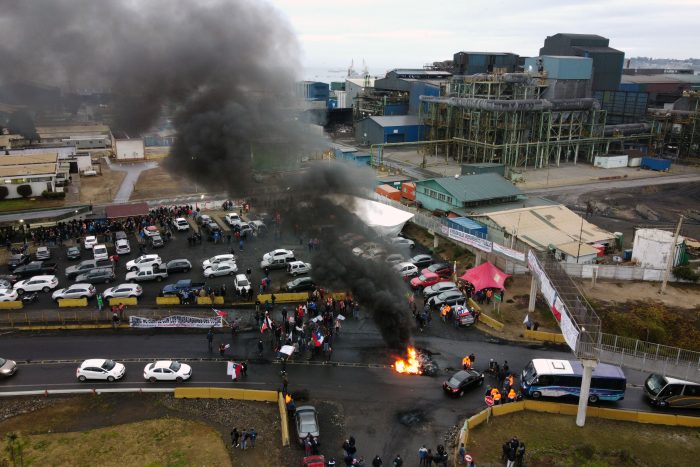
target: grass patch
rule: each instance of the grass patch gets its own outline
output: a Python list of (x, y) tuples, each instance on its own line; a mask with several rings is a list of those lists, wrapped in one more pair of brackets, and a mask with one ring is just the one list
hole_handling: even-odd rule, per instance
[[(21, 444), (21, 454), (26, 465), (62, 465), (85, 466), (90, 465), (111, 466), (134, 465), (163, 466), (183, 466), (190, 465), (213, 466), (231, 465), (227, 449), (218, 432), (211, 427), (199, 422), (168, 418), (163, 418), (82, 432), (40, 434), (20, 436), (20, 443), (14, 442), (15, 446)], [(0, 465), (10, 461), (8, 450), (3, 450), (0, 459)]]
[(57, 207), (62, 207), (65, 203), (65, 199), (46, 199), (38, 197), (36, 198), (29, 198), (27, 199), (23, 198), (4, 200), (0, 200), (0, 212), (20, 211), (34, 209), (39, 209)]
[(478, 465), (501, 465), (501, 445), (514, 436), (526, 445), (525, 465), (550, 466), (574, 465), (579, 466), (627, 466), (650, 465), (679, 466), (697, 465), (697, 454), (700, 450), (700, 430), (689, 428), (658, 426), (592, 418), (587, 418), (584, 428), (576, 427), (574, 417), (530, 412), (521, 412), (492, 418), (490, 422), (471, 430), (467, 452), (471, 454)]

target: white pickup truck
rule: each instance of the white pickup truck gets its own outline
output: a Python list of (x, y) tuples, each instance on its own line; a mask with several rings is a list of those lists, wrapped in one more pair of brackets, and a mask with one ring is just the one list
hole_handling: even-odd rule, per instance
[(151, 281), (154, 280), (159, 282), (168, 277), (167, 270), (159, 268), (154, 268), (151, 266), (146, 266), (139, 270), (135, 271), (131, 271), (126, 274), (126, 281), (134, 283), (135, 282)]

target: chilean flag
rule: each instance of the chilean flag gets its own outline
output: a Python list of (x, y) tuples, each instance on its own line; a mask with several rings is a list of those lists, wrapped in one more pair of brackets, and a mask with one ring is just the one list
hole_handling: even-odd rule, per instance
[(272, 322), (269, 317), (266, 317), (261, 327), (261, 333), (264, 333), (267, 329), (271, 329), (272, 325)]
[(312, 333), (312, 339), (316, 347), (320, 347), (323, 343), (324, 339), (324, 337), (320, 331), (316, 331), (315, 333)]
[(216, 309), (212, 308), (212, 309), (216, 314), (217, 315), (221, 317), (226, 317), (227, 315), (227, 313), (223, 311)]

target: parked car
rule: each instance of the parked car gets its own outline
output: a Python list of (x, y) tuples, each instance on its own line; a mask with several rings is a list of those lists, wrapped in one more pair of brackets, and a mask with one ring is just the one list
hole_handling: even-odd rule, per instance
[(86, 236), (84, 240), (84, 248), (87, 249), (92, 249), (97, 243), (98, 245), (98, 241), (96, 236)]
[(161, 292), (162, 296), (172, 296), (177, 295), (183, 292), (188, 292), (198, 293), (202, 288), (206, 287), (206, 284), (202, 282), (194, 282), (190, 279), (182, 279), (173, 284), (169, 284), (164, 286)]
[(457, 372), (448, 380), (443, 383), (443, 389), (448, 395), (462, 397), (466, 391), (482, 385), (484, 381), (484, 374), (478, 371), (471, 369), (467, 370), (462, 370)]
[(436, 309), (440, 308), (442, 305), (447, 304), (451, 306), (458, 304), (462, 304), (466, 303), (466, 297), (458, 290), (449, 290), (436, 295), (435, 295), (427, 300), (427, 304), (433, 308)]
[(40, 275), (50, 275), (56, 273), (57, 267), (55, 263), (50, 263), (43, 261), (32, 261), (32, 262), (18, 267), (14, 269), (13, 274), (21, 278), (25, 278)]
[(97, 268), (101, 268), (114, 267), (114, 262), (108, 259), (104, 260), (98, 260), (90, 259), (82, 261), (76, 265), (67, 267), (65, 270), (65, 274), (67, 279), (75, 279), (78, 275), (86, 272), (93, 269)]
[(70, 260), (74, 260), (82, 258), (81, 257), (81, 251), (79, 247), (77, 246), (71, 246), (73, 247), (68, 247), (66, 251), (66, 258)]
[(415, 242), (412, 240), (403, 237), (397, 236), (399, 237), (394, 237), (389, 239), (389, 242), (393, 245), (397, 247), (406, 247), (412, 250), (415, 246)]
[(148, 238), (156, 235), (160, 235), (159, 229), (155, 226), (147, 226), (143, 228), (143, 233), (147, 239)]
[(38, 260), (46, 260), (50, 259), (51, 255), (49, 248), (45, 246), (41, 246), (37, 248), (35, 255), (35, 259)]
[(181, 382), (190, 379), (192, 372), (191, 366), (177, 362), (178, 361), (161, 360), (145, 365), (143, 374), (144, 379), (151, 382), (162, 381), (172, 381)]
[(263, 255), (263, 261), (267, 260), (270, 261), (282, 259), (287, 258), (293, 258), (295, 253), (291, 250), (283, 249), (277, 249), (267, 253)]
[(426, 272), (410, 280), (410, 284), (413, 289), (422, 289), (428, 286), (433, 285), (441, 281), (441, 277), (434, 273)]
[(416, 265), (417, 268), (421, 269), (427, 267), (433, 263), (433, 259), (430, 255), (424, 254), (421, 254), (413, 256), (410, 260), (408, 261)]
[(10, 271), (14, 271), (18, 267), (23, 265), (29, 263), (31, 259), (30, 255), (23, 253), (15, 254), (11, 255), (8, 264)]
[(320, 432), (318, 420), (317, 411), (314, 406), (297, 406), (294, 416), (295, 418), (295, 425), (297, 433), (297, 439), (299, 443), (303, 445), (304, 441), (309, 434), (320, 441)]
[(284, 288), (284, 290), (291, 293), (294, 292), (300, 292), (307, 291), (315, 289), (315, 285), (310, 277), (300, 277), (288, 282)]
[(133, 271), (129, 271), (126, 275), (125, 280), (128, 282), (138, 282), (149, 281), (154, 280), (159, 282), (168, 277), (168, 272), (164, 269), (153, 265), (151, 266), (144, 266), (143, 268)]
[(12, 289), (14, 288), (8, 287), (10, 288), (0, 288), (0, 302), (17, 301), (19, 297), (19, 295), (16, 290)]
[(260, 264), (260, 268), (267, 272), (274, 269), (286, 269), (287, 265), (297, 260), (293, 257), (282, 257), (274, 260), (274, 258), (263, 259)]
[(438, 262), (440, 263), (435, 263), (422, 270), (421, 273), (429, 272), (431, 273), (435, 273), (442, 277), (450, 278), (454, 272), (453, 265), (448, 262)]
[(267, 234), (268, 230), (268, 229), (266, 225), (263, 221), (259, 220), (254, 220), (248, 223), (254, 233), (258, 236), (263, 237)]
[(76, 371), (76, 376), (79, 381), (83, 382), (89, 379), (96, 380), (106, 380), (110, 382), (121, 379), (124, 376), (126, 369), (123, 364), (107, 359), (89, 359), (84, 361)]
[(424, 299), (428, 299), (433, 296), (450, 290), (458, 290), (458, 287), (456, 283), (448, 281), (442, 281), (437, 283), (430, 286), (424, 288), (423, 293)]
[(39, 292), (37, 291), (48, 292), (54, 289), (58, 286), (58, 278), (54, 275), (42, 275), (38, 276), (35, 276), (28, 279), (19, 281), (14, 284), (13, 288), (19, 295), (23, 295), (26, 292)]
[(199, 225), (205, 224), (211, 221), (212, 219), (210, 216), (206, 215), (200, 215), (196, 217), (196, 223)]
[(418, 269), (413, 263), (407, 262), (401, 262), (393, 266), (393, 269), (397, 271), (405, 281), (407, 281), (418, 274)]
[(385, 262), (393, 266), (406, 261), (403, 255), (396, 253), (392, 254), (386, 255)]
[(238, 221), (242, 220), (241, 219), (238, 213), (230, 213), (226, 214), (224, 219), (226, 223), (230, 226), (231, 226)]
[(184, 231), (189, 230), (190, 227), (189, 224), (185, 218), (177, 218), (173, 220), (173, 224), (174, 228), (178, 231)]
[(115, 241), (122, 240), (127, 240), (128, 238), (126, 232), (122, 231), (117, 231), (116, 233), (115, 231), (114, 237)]
[(245, 274), (237, 274), (234, 280), (234, 287), (239, 295), (243, 295), (247, 294), (251, 287), (250, 281)]
[(18, 276), (11, 274), (0, 274), (0, 288), (12, 288), (12, 285), (20, 279)]
[(162, 237), (158, 234), (159, 235), (154, 235), (149, 238), (149, 241), (152, 248), (160, 248), (164, 247), (164, 241)]
[(321, 455), (310, 455), (312, 456), (307, 456), (302, 459), (301, 467), (326, 467), (326, 463), (325, 456)]
[(223, 276), (228, 275), (234, 275), (238, 270), (236, 264), (232, 262), (222, 262), (213, 265), (205, 269), (203, 273), (206, 278)]
[(94, 286), (88, 283), (75, 283), (69, 287), (56, 290), (52, 294), (52, 300), (57, 301), (60, 299), (85, 298), (92, 298), (97, 292)]
[(235, 255), (231, 254), (221, 254), (212, 257), (202, 262), (202, 269), (206, 269), (214, 265), (225, 262), (235, 262)]
[(109, 254), (106, 245), (103, 244), (93, 245), (93, 255), (95, 260), (105, 260), (109, 258)]
[(301, 274), (308, 274), (311, 270), (311, 264), (300, 261), (294, 261), (287, 264), (287, 273), (295, 277)]
[(151, 266), (154, 264), (162, 265), (162, 260), (159, 255), (155, 254), (146, 254), (139, 257), (126, 263), (127, 270), (131, 271), (135, 271), (145, 266)]
[(76, 282), (83, 282), (92, 284), (103, 283), (110, 283), (116, 281), (116, 276), (114, 272), (113, 268), (96, 268), (79, 275), (75, 278)]
[(8, 377), (14, 375), (17, 370), (17, 365), (15, 361), (3, 358), (0, 358), (0, 376), (4, 377)]
[(127, 298), (138, 297), (142, 295), (143, 290), (141, 286), (136, 284), (129, 283), (125, 283), (117, 286), (111, 287), (105, 290), (102, 294), (105, 299), (116, 298)]
[(352, 233), (348, 233), (339, 237), (339, 240), (344, 244), (350, 247), (360, 244), (366, 241), (365, 237), (361, 235)]
[(120, 239), (115, 242), (115, 250), (118, 255), (125, 255), (130, 253), (131, 251), (129, 241), (125, 239)]
[(169, 274), (180, 272), (188, 272), (192, 269), (192, 265), (190, 261), (186, 259), (177, 259), (169, 261), (166, 265), (166, 269)]

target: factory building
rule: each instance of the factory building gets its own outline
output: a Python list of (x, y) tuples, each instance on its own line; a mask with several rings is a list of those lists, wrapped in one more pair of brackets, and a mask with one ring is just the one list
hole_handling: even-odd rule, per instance
[(523, 193), (511, 183), (496, 173), (485, 173), (478, 175), (470, 175), (455, 177), (443, 177), (416, 181), (415, 195), (416, 201), (421, 207), (433, 211), (441, 211), (458, 215), (463, 215), (474, 207), (485, 206), (514, 202), (524, 197)]
[[(64, 174), (59, 167), (58, 154), (5, 155), (0, 155), (0, 179), (7, 190), (2, 199), (11, 199), (25, 197), (34, 197), (39, 196), (45, 191), (54, 192), (57, 186), (64, 183), (58, 181), (59, 175), (65, 182)], [(29, 195), (22, 194), (22, 190), (28, 190)]]
[(399, 143), (419, 141), (423, 139), (424, 130), (419, 118), (417, 116), (401, 115), (394, 116), (373, 116), (364, 119), (356, 123), (355, 138), (358, 144), (366, 146), (370, 145), (390, 143)]
[(513, 72), (517, 71), (519, 59), (518, 54), (508, 53), (480, 52), (470, 52), (462, 51), (454, 54), (452, 63), (454, 75), (470, 75), (482, 73), (509, 72)]
[(569, 56), (588, 57), (593, 60), (593, 68), (592, 87), (593, 91), (612, 90), (618, 90), (620, 84), (624, 59), (624, 52), (609, 47), (609, 39), (598, 35), (582, 34), (558, 33), (545, 39), (544, 45), (540, 50), (540, 55)]
[(592, 96), (591, 83), (593, 68), (593, 59), (586, 57), (560, 56), (546, 56), (525, 58), (524, 67), (526, 72), (540, 74), (547, 86), (542, 94), (542, 98), (551, 99), (574, 98), (587, 98)]

